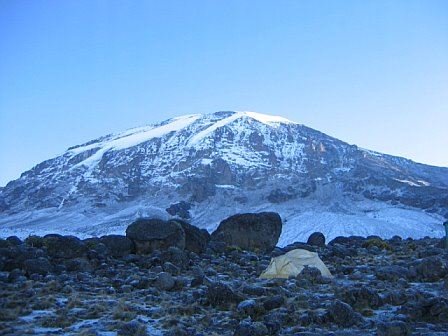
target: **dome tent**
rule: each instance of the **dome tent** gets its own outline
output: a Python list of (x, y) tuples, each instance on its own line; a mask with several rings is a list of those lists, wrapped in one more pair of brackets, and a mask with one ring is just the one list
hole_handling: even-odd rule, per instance
[(295, 277), (306, 267), (304, 266), (314, 267), (320, 270), (323, 277), (332, 277), (331, 273), (319, 257), (317, 253), (308, 251), (303, 249), (296, 249), (291, 251), (290, 251), (285, 254), (271, 259), (269, 266), (261, 273), (260, 278), (264, 279), (287, 278), (291, 276)]

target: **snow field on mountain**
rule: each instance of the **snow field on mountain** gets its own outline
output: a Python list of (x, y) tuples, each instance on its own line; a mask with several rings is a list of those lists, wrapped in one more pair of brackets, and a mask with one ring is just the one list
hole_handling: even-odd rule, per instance
[[(362, 236), (377, 235), (383, 238), (390, 238), (397, 235), (403, 238), (444, 237), (443, 216), (423, 212), (410, 208), (398, 208), (384, 203), (367, 200), (346, 202), (339, 200), (342, 204), (326, 204), (321, 200), (304, 200), (299, 204), (294, 200), (280, 204), (273, 204), (265, 202), (251, 202), (244, 204), (229, 201), (228, 196), (225, 192), (212, 201), (207, 201), (194, 207), (191, 211), (192, 218), (188, 221), (201, 228), (207, 229), (210, 233), (214, 231), (222, 220), (237, 213), (272, 211), (279, 213), (283, 221), (283, 227), (278, 246), (282, 247), (297, 241), (306, 242), (310, 234), (317, 231), (322, 232), (328, 242), (338, 236), (346, 236), (357, 235)], [(30, 235), (37, 235), (42, 236), (49, 233), (73, 234), (81, 238), (111, 234), (125, 234), (126, 227), (134, 220), (141, 217), (149, 217), (165, 219), (170, 218), (162, 205), (166, 201), (161, 197), (135, 204), (116, 206), (112, 209), (94, 213), (82, 213), (58, 211), (51, 209), (38, 210), (26, 214), (14, 215), (6, 219), (0, 219), (0, 237), (5, 238), (11, 235), (15, 235), (23, 239)], [(235, 192), (230, 186), (220, 186), (222, 191), (229, 190)]]
[(83, 161), (77, 164), (77, 166), (83, 165), (91, 168), (96, 165), (107, 151), (114, 150), (122, 150), (131, 147), (136, 146), (153, 138), (161, 137), (171, 132), (178, 131), (188, 126), (197, 120), (201, 115), (189, 115), (172, 119), (170, 123), (157, 127), (151, 126), (143, 127), (131, 130), (118, 134), (111, 139), (104, 142), (97, 143), (90, 145), (69, 150), (72, 154), (78, 154), (90, 149), (99, 148), (95, 153)]
[(404, 159), (364, 150), (283, 118), (251, 112), (236, 112), (227, 111), (201, 115), (191, 115), (167, 120), (156, 125), (136, 128), (99, 138), (80, 146), (73, 147), (59, 157), (45, 161), (3, 190), (4, 202), (0, 198), (0, 208), (7, 209), (0, 214), (0, 234), (26, 236), (30, 234), (43, 234), (55, 232), (83, 237), (110, 234), (124, 234), (126, 227), (139, 217), (170, 218), (165, 209), (181, 201), (191, 202), (190, 223), (213, 232), (221, 220), (238, 213), (269, 211), (278, 212), (285, 222), (279, 244), (284, 245), (297, 241), (306, 241), (311, 232), (320, 231), (330, 240), (339, 235), (378, 235), (386, 238), (394, 236), (419, 238), (424, 236), (439, 237), (443, 235), (442, 217), (431, 213), (443, 214), (448, 185), (446, 168), (429, 167)]

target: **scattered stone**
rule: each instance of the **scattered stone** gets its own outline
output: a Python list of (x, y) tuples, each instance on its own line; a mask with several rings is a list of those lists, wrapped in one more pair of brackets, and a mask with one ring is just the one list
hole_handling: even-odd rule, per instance
[(359, 288), (350, 288), (342, 293), (340, 295), (342, 300), (358, 310), (361, 310), (367, 308), (371, 308), (375, 309), (380, 307), (382, 305), (382, 301), (377, 291), (367, 286), (363, 286)]
[(412, 330), (410, 326), (406, 323), (402, 321), (393, 321), (389, 322), (379, 323), (377, 329), (377, 336), (408, 336), (412, 335)]
[(273, 295), (275, 296), (270, 296), (264, 299), (263, 302), (263, 306), (267, 311), (272, 310), (278, 308), (279, 308), (285, 303), (285, 299), (282, 296), (278, 295)]
[(412, 268), (407, 268), (399, 266), (381, 266), (375, 269), (375, 274), (377, 279), (390, 282), (396, 282), (402, 278), (406, 279), (410, 281), (416, 278), (416, 271)]
[(241, 313), (246, 316), (254, 316), (258, 313), (257, 312), (261, 311), (261, 305), (257, 303), (254, 299), (250, 299), (242, 301), (237, 305), (237, 310)]
[(266, 327), (263, 323), (259, 322), (253, 322), (249, 320), (244, 320), (239, 323), (239, 324), (233, 335), (234, 336), (265, 336), (269, 335), (268, 331)]
[[(340, 336), (369, 335), (444, 335), (448, 329), (448, 276), (445, 272), (445, 264), (448, 253), (436, 248), (438, 239), (426, 238), (417, 240), (401, 239), (380, 240), (376, 237), (363, 238), (353, 237), (319, 248), (298, 242), (266, 254), (263, 250), (249, 251), (226, 245), (221, 252), (210, 247), (215, 241), (199, 254), (173, 246), (154, 251), (149, 255), (128, 253), (121, 257), (112, 257), (111, 251), (100, 238), (91, 238), (80, 241), (68, 239), (77, 253), (49, 254), (47, 244), (59, 243), (67, 236), (49, 235), (45, 237), (29, 237), (24, 244), (15, 245), (5, 239), (0, 251), (0, 333), (15, 335), (32, 333), (37, 330), (47, 333), (59, 333), (88, 335), (114, 333), (121, 335), (223, 335), (274, 335), (278, 336), (297, 335), (307, 336), (328, 335)], [(322, 281), (313, 268), (308, 266), (298, 278), (267, 280), (258, 278), (275, 253), (284, 254), (286, 249), (303, 245), (317, 250), (334, 275), (330, 281)]]
[(238, 300), (237, 296), (229, 286), (221, 282), (214, 282), (207, 286), (206, 297), (209, 303), (213, 306), (225, 306)]

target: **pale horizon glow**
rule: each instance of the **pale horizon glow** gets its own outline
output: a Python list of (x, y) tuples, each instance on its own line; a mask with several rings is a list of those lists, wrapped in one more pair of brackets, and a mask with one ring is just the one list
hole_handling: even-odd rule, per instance
[(61, 1), (41, 1), (8, 0), (0, 2), (0, 187), (39, 163), (64, 153), (68, 148), (108, 135), (182, 116), (212, 113), (218, 111), (252, 111), (302, 124), (349, 143), (378, 152), (407, 158), (420, 163), (448, 167), (448, 2), (443, 0), (308, 1), (234, 0), (221, 1), (193, 0), (115, 2), (95, 0)]

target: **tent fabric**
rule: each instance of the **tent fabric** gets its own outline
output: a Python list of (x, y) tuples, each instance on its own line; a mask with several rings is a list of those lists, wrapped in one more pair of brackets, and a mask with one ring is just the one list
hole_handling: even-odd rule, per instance
[(317, 253), (308, 251), (303, 249), (296, 249), (291, 251), (290, 251), (285, 254), (271, 259), (270, 263), (266, 270), (259, 277), (265, 279), (284, 278), (288, 278), (291, 276), (295, 277), (306, 267), (304, 266), (314, 267), (320, 270), (323, 277), (332, 277), (331, 273), (319, 257)]

